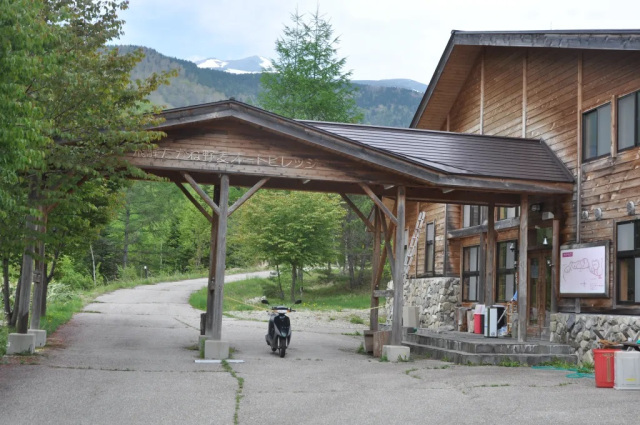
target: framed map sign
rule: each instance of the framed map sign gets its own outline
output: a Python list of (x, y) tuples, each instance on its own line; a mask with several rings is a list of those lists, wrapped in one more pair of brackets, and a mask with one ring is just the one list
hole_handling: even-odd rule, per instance
[(608, 270), (609, 242), (600, 242), (598, 243), (580, 244), (568, 245), (562, 246), (560, 251), (559, 288), (560, 296), (569, 297), (608, 297)]

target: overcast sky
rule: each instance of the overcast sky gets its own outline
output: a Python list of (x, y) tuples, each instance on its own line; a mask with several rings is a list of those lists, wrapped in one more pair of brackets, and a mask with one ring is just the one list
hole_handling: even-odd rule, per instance
[(339, 55), (347, 58), (346, 70), (353, 70), (353, 79), (409, 78), (424, 83), (428, 83), (453, 29), (472, 31), (575, 29), (627, 29), (640, 28), (640, 0), (540, 0), (532, 2), (519, 0), (478, 0), (472, 1), (434, 0), (130, 0), (130, 8), (121, 15), (125, 22), (124, 35), (118, 43), (140, 45), (152, 48), (165, 55), (191, 60), (213, 57), (220, 59), (238, 59), (253, 55), (275, 58), (274, 45), (285, 24), (290, 24), (290, 14), (298, 8), (300, 13), (313, 12), (319, 7), (321, 14), (332, 23), (335, 34), (340, 36)]

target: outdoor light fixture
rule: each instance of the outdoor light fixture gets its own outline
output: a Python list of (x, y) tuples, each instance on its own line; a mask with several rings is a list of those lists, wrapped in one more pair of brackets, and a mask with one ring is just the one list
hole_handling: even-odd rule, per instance
[(603, 216), (603, 213), (601, 208), (596, 208), (594, 211), (595, 219), (597, 220), (601, 220)]
[(302, 183), (303, 185), (308, 183), (312, 180), (307, 179), (306, 180), (302, 180)]
[(516, 248), (515, 247), (515, 243), (512, 242), (509, 246), (510, 251), (513, 252), (514, 252)]
[(445, 194), (449, 193), (454, 191), (454, 189), (442, 189), (442, 193)]
[(542, 243), (543, 246), (548, 246), (549, 242), (548, 244), (548, 240), (546, 236), (545, 236)]
[(634, 215), (635, 215), (635, 205), (633, 201), (629, 201), (626, 206), (627, 210), (627, 214), (631, 216)]
[(394, 187), (396, 185), (383, 185), (383, 188), (386, 190), (388, 190)]
[(553, 264), (551, 260), (552, 259), (547, 259), (546, 262), (547, 266), (549, 267), (553, 266)]

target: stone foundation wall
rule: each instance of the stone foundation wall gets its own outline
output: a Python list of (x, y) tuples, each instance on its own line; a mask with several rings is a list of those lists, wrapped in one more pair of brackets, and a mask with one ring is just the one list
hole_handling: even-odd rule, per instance
[(567, 344), (573, 347), (581, 363), (588, 362), (593, 364), (593, 356), (592, 349), (598, 348), (599, 337), (592, 331), (597, 330), (605, 339), (616, 342), (628, 341), (625, 333), (632, 338), (640, 339), (640, 316), (605, 315), (589, 314), (558, 313), (551, 315), (550, 332), (550, 338), (551, 342)]
[[(460, 278), (432, 278), (410, 279), (405, 282), (404, 289), (404, 306), (419, 306), (419, 315), (420, 327), (434, 329), (440, 329), (453, 330), (455, 327), (455, 312), (460, 296)], [(393, 313), (392, 299), (388, 298), (386, 302), (387, 318), (387, 323), (390, 323)], [(392, 288), (391, 282), (388, 289)]]

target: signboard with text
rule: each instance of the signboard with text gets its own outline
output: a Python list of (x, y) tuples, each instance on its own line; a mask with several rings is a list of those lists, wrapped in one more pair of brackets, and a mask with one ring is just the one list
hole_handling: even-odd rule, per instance
[(561, 296), (570, 297), (608, 297), (608, 242), (601, 243), (579, 244), (565, 246), (561, 247), (560, 258), (559, 281), (560, 281), (559, 290)]

